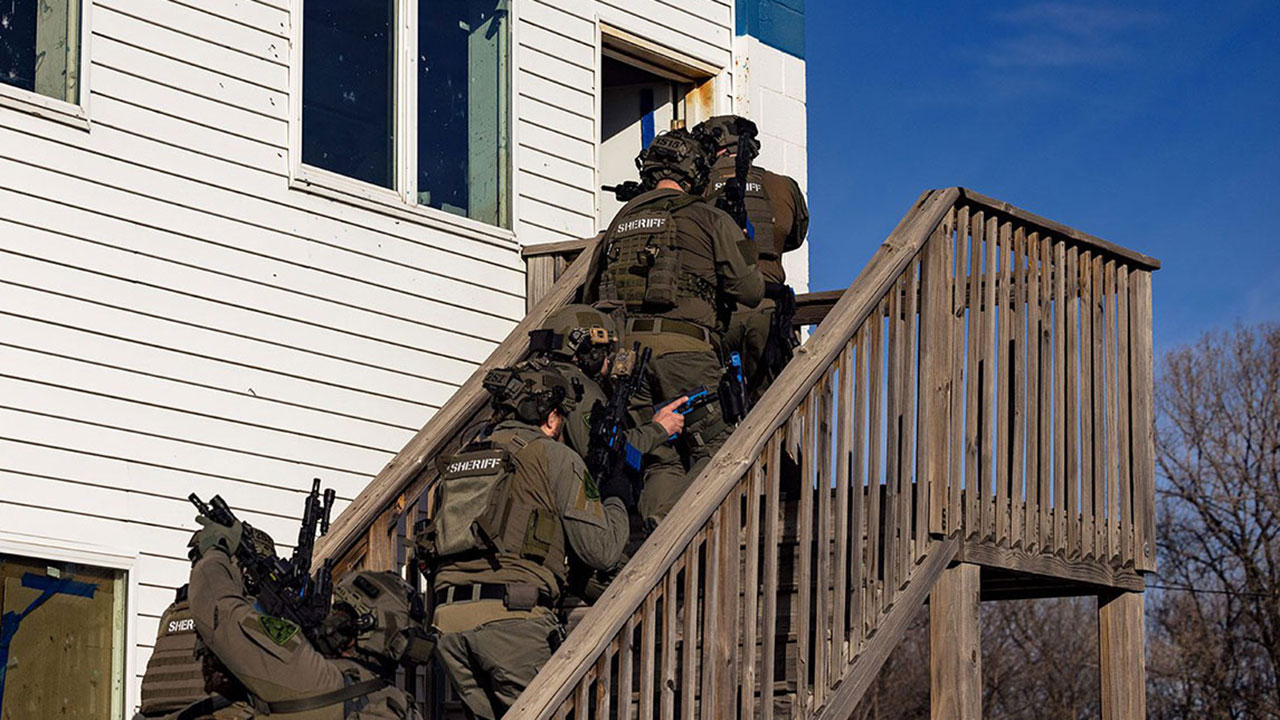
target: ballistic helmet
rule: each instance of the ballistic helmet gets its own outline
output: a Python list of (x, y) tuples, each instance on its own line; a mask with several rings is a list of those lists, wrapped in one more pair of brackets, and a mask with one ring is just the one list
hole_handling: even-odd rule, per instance
[(487, 373), (483, 381), (483, 387), (491, 394), (493, 407), (501, 413), (512, 413), (522, 422), (538, 425), (542, 424), (554, 409), (566, 415), (573, 409), (577, 397), (569, 382), (557, 372), (548, 368), (511, 367), (492, 370)]
[(698, 124), (693, 131), (694, 135), (704, 137), (717, 149), (727, 150), (731, 153), (745, 152), (748, 161), (754, 160), (758, 156), (760, 145), (757, 126), (752, 120), (736, 115), (723, 115), (710, 118)]
[(573, 304), (561, 308), (547, 318), (540, 329), (530, 332), (530, 349), (534, 352), (577, 361), (597, 370), (604, 359), (617, 343), (618, 334), (616, 325), (611, 317), (587, 305)]
[(646, 187), (653, 187), (660, 179), (672, 179), (679, 183), (691, 194), (700, 194), (708, 183), (710, 169), (714, 161), (714, 148), (702, 139), (681, 128), (671, 130), (658, 135), (636, 158), (637, 168)]
[(344, 622), (349, 622), (350, 637), (354, 640), (354, 651), (382, 665), (406, 662), (424, 662), (429, 656), (429, 641), (422, 628), (425, 617), (422, 597), (415, 589), (393, 572), (385, 571), (361, 571), (348, 574), (337, 583), (333, 591), (333, 616), (344, 616)]

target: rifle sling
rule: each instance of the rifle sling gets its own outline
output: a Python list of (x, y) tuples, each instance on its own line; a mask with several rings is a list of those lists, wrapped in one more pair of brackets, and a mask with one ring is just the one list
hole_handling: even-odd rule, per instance
[(387, 681), (380, 678), (374, 678), (313, 696), (290, 700), (271, 702), (261, 701), (269, 714), (284, 713), (298, 713), (342, 702), (375, 692), (389, 685)]

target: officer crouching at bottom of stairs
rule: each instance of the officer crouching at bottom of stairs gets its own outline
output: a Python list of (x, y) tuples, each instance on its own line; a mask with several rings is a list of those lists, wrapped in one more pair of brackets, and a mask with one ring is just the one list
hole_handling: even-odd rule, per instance
[(809, 211), (803, 194), (794, 178), (769, 171), (754, 163), (760, 148), (756, 124), (749, 119), (734, 115), (711, 117), (695, 126), (693, 133), (711, 138), (718, 152), (704, 195), (715, 202), (735, 177), (739, 162), (748, 164), (747, 181), (743, 193), (748, 218), (754, 229), (754, 237), (758, 250), (758, 264), (765, 281), (765, 299), (755, 308), (738, 310), (733, 313), (725, 338), (728, 349), (740, 353), (751, 403), (757, 402), (790, 360), (798, 340), (793, 324), (795, 309), (795, 293), (787, 284), (782, 261), (783, 254), (800, 248), (808, 231)]
[(315, 645), (292, 622), (260, 614), (244, 595), (242, 574), (232, 560), (244, 533), (239, 521), (229, 527), (210, 522), (194, 536), (196, 561), (189, 582), (190, 612), (201, 641), (248, 691), (255, 718), (287, 720), (422, 720), (412, 698), (392, 684), (400, 664), (425, 662), (429, 651), (421, 642), (422, 600), (418, 593), (394, 573), (365, 571), (348, 574), (336, 584), (332, 611), (322, 624)]
[(486, 436), (465, 446), (458, 454), (438, 459), (439, 478), (430, 492), (426, 518), (414, 531), (420, 565), (432, 589), (435, 606), (431, 625), (439, 633), (435, 655), (472, 717), (491, 720), (501, 717), (548, 660), (564, 636), (556, 611), (567, 575), (569, 552), (592, 569), (608, 570), (618, 563), (628, 537), (627, 483), (621, 479), (598, 486), (577, 454), (559, 441), (574, 400), (572, 388), (562, 376), (549, 370), (507, 368), (492, 371), (484, 378), (498, 422)]
[[(633, 397), (632, 405), (637, 421), (651, 417), (654, 407), (703, 387), (714, 394), (721, 380), (723, 333), (734, 304), (756, 307), (763, 297), (764, 281), (755, 263), (755, 248), (730, 216), (700, 197), (708, 181), (714, 150), (709, 144), (679, 128), (657, 136), (636, 160), (644, 190), (618, 212), (603, 236), (595, 274), (586, 281), (584, 299), (599, 308), (625, 316), (624, 342), (637, 342), (652, 351), (646, 382)], [(731, 432), (718, 401), (687, 414), (683, 434), (677, 443), (664, 443), (644, 458), (644, 486), (639, 499), (639, 512), (650, 530), (665, 517)]]

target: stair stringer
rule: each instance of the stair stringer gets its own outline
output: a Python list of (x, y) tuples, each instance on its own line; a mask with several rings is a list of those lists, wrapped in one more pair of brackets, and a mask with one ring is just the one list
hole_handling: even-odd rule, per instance
[(960, 543), (958, 537), (933, 541), (924, 559), (915, 569), (909, 583), (866, 641), (866, 645), (833, 687), (830, 695), (813, 715), (818, 720), (843, 720), (849, 717), (866, 693), (892, 652), (902, 640), (913, 618), (926, 601), (935, 583), (957, 554)]

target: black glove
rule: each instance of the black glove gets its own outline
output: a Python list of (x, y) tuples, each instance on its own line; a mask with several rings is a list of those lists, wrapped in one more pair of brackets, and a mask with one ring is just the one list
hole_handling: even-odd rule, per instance
[(602, 501), (612, 497), (620, 498), (625, 506), (630, 507), (634, 505), (634, 498), (632, 490), (632, 484), (623, 472), (610, 473), (599, 481), (599, 490)]

